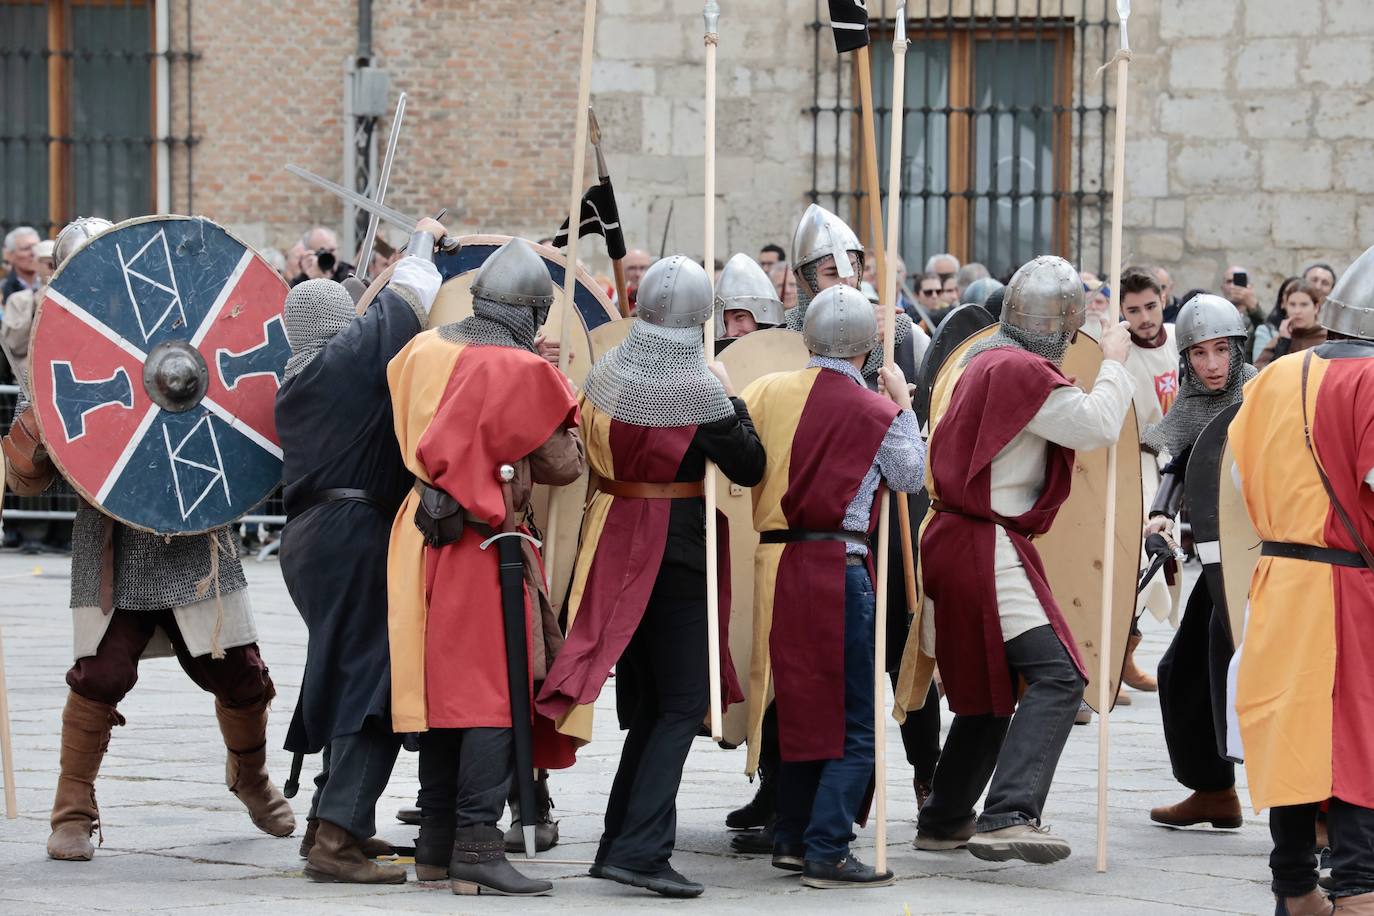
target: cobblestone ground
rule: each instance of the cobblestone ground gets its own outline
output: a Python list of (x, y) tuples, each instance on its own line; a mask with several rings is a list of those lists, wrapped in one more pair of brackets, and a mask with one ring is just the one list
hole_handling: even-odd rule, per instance
[[(223, 784), (223, 753), (210, 698), (193, 687), (171, 658), (146, 662), (138, 685), (121, 708), (129, 723), (115, 732), (98, 784), (105, 842), (91, 863), (59, 863), (46, 859), (47, 818), (57, 773), (64, 672), (70, 662), (67, 559), (0, 554), (0, 607), (14, 736), (20, 817), (0, 822), (0, 912), (39, 916), (51, 913), (163, 910), (213, 914), (525, 912), (648, 910), (669, 905), (661, 897), (585, 877), (620, 747), (608, 690), (600, 704), (596, 737), (573, 770), (553, 776), (563, 843), (527, 870), (555, 880), (554, 896), (535, 900), (454, 897), (443, 884), (369, 889), (304, 880), (296, 850), (308, 801), (308, 787), (292, 802), (302, 823), (294, 839), (274, 839), (256, 831)], [(889, 861), (900, 880), (891, 888), (850, 892), (813, 892), (761, 860), (731, 854), (723, 815), (753, 793), (741, 774), (744, 750), (726, 752), (701, 739), (688, 762), (679, 798), (678, 869), (709, 888), (699, 901), (670, 904), (707, 914), (761, 911), (981, 914), (1070, 914), (1271, 913), (1267, 882), (1268, 832), (1264, 818), (1252, 816), (1240, 831), (1170, 830), (1149, 824), (1147, 809), (1183, 796), (1170, 774), (1155, 696), (1135, 694), (1135, 704), (1112, 715), (1109, 872), (1095, 872), (1096, 725), (1074, 729), (1047, 807), (1045, 822), (1073, 844), (1073, 857), (1055, 866), (983, 863), (962, 852), (935, 854), (913, 850), (915, 803), (896, 728), (888, 732)], [(279, 689), (268, 745), (279, 750), (299, 687), (307, 633), (289, 601), (275, 561), (246, 564), (265, 655)], [(385, 837), (409, 843), (414, 831), (391, 820), (396, 807), (413, 803), (417, 758), (403, 753), (379, 808), (379, 825)], [(1168, 644), (1169, 628), (1147, 620), (1141, 661), (1151, 669)], [(275, 749), (270, 759), (278, 784), (285, 779), (290, 757)], [(855, 845), (860, 858), (873, 861), (873, 833), (865, 829)]]

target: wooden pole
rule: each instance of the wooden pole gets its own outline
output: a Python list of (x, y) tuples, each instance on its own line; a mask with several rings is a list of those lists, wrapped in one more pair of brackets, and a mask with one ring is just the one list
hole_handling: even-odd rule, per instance
[[(855, 59), (860, 91), (864, 149), (864, 191), (868, 204), (870, 235), (876, 263), (876, 272), (881, 285), (887, 275), (887, 253), (884, 246), (884, 234), (881, 210), (881, 197), (871, 73), (871, 61), (869, 45), (858, 48)], [(915, 610), (917, 597), (910, 511), (907, 493), (896, 493), (900, 525), (904, 580), (908, 607)], [(895, 285), (894, 298), (888, 301), (895, 307)]]
[[(887, 588), (890, 571), (890, 525), (891, 501), (884, 493), (880, 512), (876, 585), (874, 671), (875, 788), (874, 801), (875, 838), (875, 867), (880, 873), (887, 868), (886, 775), (886, 637)], [(895, 266), (899, 243), (902, 139), (905, 57), (908, 45), (905, 26), (905, 2), (898, 4), (893, 49), (894, 57), (888, 191), (887, 254), (884, 274), (880, 279), (883, 291), (880, 301), (890, 303), (896, 302), (896, 279)], [(888, 306), (882, 310), (884, 367), (893, 367), (894, 361), (895, 310)]]
[(623, 259), (613, 259), (613, 268), (614, 280), (617, 296), (617, 305), (622, 318), (630, 318), (630, 306), (623, 263)]
[[(710, 726), (713, 741), (720, 742), (723, 738), (723, 725), (720, 677), (720, 640), (718, 582), (718, 556), (719, 550), (716, 512), (717, 504), (716, 470), (709, 460), (706, 464), (705, 487), (708, 659), (710, 698)], [(704, 268), (714, 290), (715, 152), (716, 62), (718, 41), (717, 26), (720, 10), (717, 0), (707, 0), (704, 7), (706, 69), (705, 73), (704, 206), (704, 235), (703, 258)], [(703, 325), (705, 356), (708, 365), (715, 360), (714, 307)]]
[[(0, 629), (0, 757), (3, 757), (3, 771), (6, 818), (13, 819), (18, 817), (17, 798), (14, 773), (14, 759), (4, 659), (3, 636)], [(4, 480), (0, 476), (0, 484)]]
[[(1117, 500), (1118, 445), (1114, 442), (1108, 449), (1101, 617), (1099, 644), (1098, 696), (1099, 703), (1097, 815), (1097, 851), (1096, 870), (1100, 873), (1107, 871), (1107, 835), (1109, 748), (1110, 669)], [(1118, 0), (1121, 35), (1121, 49), (1116, 56), (1117, 70), (1110, 272), (1111, 315), (1120, 315), (1120, 286), (1125, 180), (1125, 133), (1129, 61), (1130, 55), (1126, 30), (1130, 7), (1129, 0)]]
[[(578, 99), (576, 110), (575, 136), (568, 222), (569, 229), (562, 302), (560, 308), (560, 333), (566, 342), (570, 339), (568, 330), (573, 319), (572, 305), (576, 288), (581, 201), (584, 190), (590, 87), (595, 36), (596, 0), (585, 0)], [(544, 544), (544, 569), (551, 602), (556, 608), (561, 597), (552, 592), (560, 520), (559, 501), (551, 497)], [(560, 346), (558, 369), (566, 375), (570, 346)]]

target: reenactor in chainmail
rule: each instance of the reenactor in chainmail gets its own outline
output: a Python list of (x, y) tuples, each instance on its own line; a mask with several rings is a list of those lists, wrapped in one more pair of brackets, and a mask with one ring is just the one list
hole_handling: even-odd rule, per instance
[[(1178, 628), (1158, 667), (1161, 718), (1173, 774), (1191, 792), (1182, 802), (1152, 808), (1150, 816), (1154, 822), (1179, 828), (1207, 822), (1216, 828), (1240, 828), (1244, 820), (1235, 785), (1235, 764), (1223, 754), (1226, 730), (1226, 672), (1233, 652), (1229, 633), (1204, 576), (1197, 579)], [(1178, 398), (1162, 420), (1146, 428), (1141, 441), (1159, 453), (1171, 456), (1148, 514), (1146, 534), (1170, 530), (1183, 502), (1185, 473), (1194, 446), (1202, 432), (1219, 413), (1241, 401), (1244, 387), (1259, 371), (1246, 360), (1247, 325), (1233, 304), (1217, 295), (1196, 295), (1181, 308), (1175, 328), (1180, 357)]]
[[(929, 442), (928, 477), (934, 514), (924, 529), (920, 544), (927, 615), (934, 615), (934, 652), (954, 719), (937, 766), (930, 798), (920, 810), (915, 848), (932, 851), (966, 848), (978, 858), (994, 861), (1017, 859), (1043, 864), (1068, 857), (1069, 843), (1041, 826), (1040, 819), (1057, 765), (1072, 728), (1087, 681), (1083, 660), (1049, 585), (1033, 538), (1048, 531), (1071, 489), (1074, 451), (1104, 448), (1117, 440), (1134, 393), (1134, 382), (1124, 363), (1130, 348), (1125, 325), (1112, 325), (1101, 336), (1103, 363), (1088, 394), (1061, 372), (1062, 361), (1086, 313), (1081, 277), (1064, 259), (1043, 255), (1021, 266), (1008, 285), (998, 332), (969, 349), (946, 412)], [(930, 646), (923, 629), (912, 632), (903, 666), (918, 674), (903, 683), (899, 704), (911, 710), (928, 694)], [(981, 816), (973, 809), (986, 787), (989, 791)], [(1028, 685), (1018, 697), (1017, 678)]]
[[(568, 638), (539, 695), (538, 710), (556, 720), (560, 730), (584, 741), (590, 737), (590, 711), (614, 665), (619, 719), (628, 732), (606, 808), (605, 827), (590, 874), (672, 897), (695, 897), (705, 888), (681, 875), (669, 864), (676, 840), (676, 798), (686, 757), (709, 706), (704, 478), (709, 460), (741, 487), (758, 483), (766, 458), (743, 401), (735, 397), (723, 367), (704, 363), (703, 324), (712, 317), (713, 301), (710, 278), (697, 263), (679, 254), (656, 262), (639, 283), (637, 314), (626, 340), (603, 356), (589, 372), (580, 401), (583, 435), (597, 490), (586, 512), (570, 599)], [(721, 644), (722, 697), (726, 705), (743, 699), (725, 640)], [(729, 633), (729, 600), (720, 601), (720, 632)], [(728, 558), (728, 541), (722, 537), (719, 556)]]
[[(125, 724), (116, 708), (137, 681), (139, 658), (174, 654), (194, 684), (215, 696), (215, 709), (227, 750), (226, 783), (247, 808), (254, 825), (273, 836), (290, 836), (296, 825), (291, 808), (267, 775), (266, 758), (267, 706), (275, 695), (274, 685), (256, 644), (257, 636), (236, 543), (228, 526), (197, 536), (166, 537), (125, 526), (83, 501), (73, 525), (71, 583), (75, 662), (65, 677), (70, 689), (62, 719), (60, 767), (47, 850), (52, 859), (90, 861), (94, 851), (90, 838), (100, 827), (94, 784), (114, 726)], [(40, 439), (31, 407), (22, 397), (15, 420), (3, 444), (8, 461), (7, 484), (18, 495), (43, 493), (58, 474)], [(108, 225), (80, 219), (64, 229), (55, 242), (54, 259), (58, 266)]]

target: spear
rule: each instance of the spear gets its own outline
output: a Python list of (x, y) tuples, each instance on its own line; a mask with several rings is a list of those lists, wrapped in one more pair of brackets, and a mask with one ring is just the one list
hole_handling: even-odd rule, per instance
[[(625, 253), (622, 239), (619, 257), (611, 250), (612, 242), (609, 236), (607, 238), (608, 252), (611, 256), (619, 309), (622, 317), (629, 317), (629, 305), (623, 261)], [(588, 113), (591, 141), (595, 155), (600, 183), (607, 188), (610, 184), (609, 172), (601, 147), (601, 135), (598, 121), (593, 110), (589, 109)], [(617, 225), (616, 232), (620, 231)]]
[[(560, 308), (560, 333), (567, 338), (576, 286), (579, 233), (572, 228), (579, 225), (585, 172), (585, 158), (588, 130), (587, 112), (589, 107), (596, 15), (596, 0), (585, 0), (578, 97), (575, 113), (575, 139), (573, 149), (573, 167), (568, 214), (569, 236), (565, 261), (563, 296)], [(545, 541), (545, 576), (551, 599), (556, 605), (559, 597), (552, 592), (560, 517), (559, 500), (551, 499)], [(560, 346), (558, 369), (566, 375), (570, 346)]]
[[(900, 218), (902, 135), (905, 59), (908, 45), (905, 22), (905, 0), (897, 5), (893, 50), (892, 116), (889, 157), (887, 236), (887, 255), (881, 280), (884, 294), (880, 299), (890, 305), (882, 309), (884, 329), (883, 344), (884, 366), (894, 367), (896, 280), (895, 267), (898, 255)], [(886, 703), (878, 699), (886, 697), (886, 636), (887, 592), (890, 562), (890, 522), (891, 500), (884, 496), (880, 511), (875, 616), (875, 668), (874, 673), (875, 707), (875, 868), (880, 873), (886, 870), (887, 855), (886, 842), (885, 739)]]
[[(1098, 682), (1099, 702), (1097, 813), (1097, 852), (1096, 869), (1100, 874), (1107, 870), (1107, 809), (1109, 746), (1110, 666), (1116, 519), (1118, 448), (1114, 441), (1108, 451), (1103, 558)], [(1110, 271), (1111, 314), (1120, 316), (1120, 285), (1125, 173), (1125, 133), (1129, 61), (1131, 57), (1127, 26), (1130, 13), (1130, 0), (1116, 0), (1120, 23), (1120, 47), (1103, 71), (1113, 62), (1117, 65)]]
[[(710, 727), (713, 741), (720, 742), (723, 737), (720, 674), (720, 641), (718, 579), (718, 537), (716, 513), (717, 496), (715, 467), (708, 461), (705, 476), (705, 494), (708, 652), (710, 699)], [(718, 40), (717, 25), (721, 9), (715, 0), (706, 0), (703, 12), (705, 27), (704, 39), (706, 63), (705, 79), (704, 200), (704, 236), (703, 259), (707, 275), (714, 289), (715, 155), (716, 61)], [(703, 325), (705, 357), (708, 364), (715, 361), (714, 309)]]

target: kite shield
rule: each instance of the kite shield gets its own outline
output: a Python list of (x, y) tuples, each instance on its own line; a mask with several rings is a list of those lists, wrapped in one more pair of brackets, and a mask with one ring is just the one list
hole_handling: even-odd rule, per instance
[(114, 518), (134, 528), (166, 535), (202, 533), (234, 521), (266, 498), (280, 482), (282, 453), (275, 429), (274, 403), (290, 351), (282, 316), (287, 289), (279, 275), (250, 248), (215, 223), (202, 217), (154, 216), (122, 222), (81, 247), (54, 275), (36, 315), (31, 352), (31, 381), (36, 418), (46, 446), (57, 467), (81, 496)]
[(1215, 606), (1226, 623), (1234, 649), (1242, 635), (1251, 577), (1260, 557), (1260, 538), (1253, 528), (1242, 495), (1231, 476), (1234, 459), (1229, 447), (1228, 430), (1241, 405), (1235, 404), (1222, 411), (1206, 426), (1194, 445), (1189, 459), (1185, 481), (1185, 501), (1198, 555), (1203, 564), (1203, 573)]
[(932, 393), (935, 381), (940, 371), (955, 350), (964, 351), (963, 344), (976, 333), (997, 323), (988, 311), (977, 304), (965, 304), (954, 309), (938, 327), (922, 359), (917, 379), (911, 380), (917, 384), (916, 400), (913, 406), (918, 419), (924, 424), (929, 420)]

